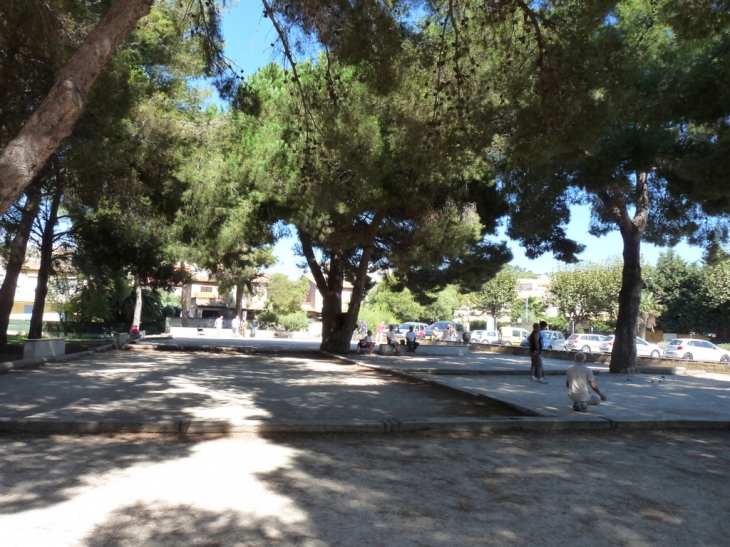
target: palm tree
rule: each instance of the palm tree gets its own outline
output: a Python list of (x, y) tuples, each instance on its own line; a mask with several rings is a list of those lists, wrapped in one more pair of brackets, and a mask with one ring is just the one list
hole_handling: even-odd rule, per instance
[(639, 336), (644, 339), (647, 328), (653, 330), (656, 325), (656, 320), (664, 310), (663, 306), (657, 301), (653, 293), (646, 290), (641, 291), (641, 297), (639, 311)]

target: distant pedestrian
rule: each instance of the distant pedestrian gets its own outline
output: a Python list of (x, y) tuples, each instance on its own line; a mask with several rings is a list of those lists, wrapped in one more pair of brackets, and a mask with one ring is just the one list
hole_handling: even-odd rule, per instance
[(251, 333), (251, 337), (255, 337), (258, 329), (259, 327), (259, 320), (257, 315), (255, 315), (253, 320), (252, 322)]
[(382, 342), (383, 333), (384, 333), (386, 327), (384, 321), (380, 321), (382, 322), (377, 326), (376, 330), (377, 334), (377, 338), (378, 342)]
[(216, 336), (220, 338), (222, 330), (223, 322), (223, 315), (221, 315), (215, 320), (214, 324), (216, 331), (217, 331)]
[(530, 373), (532, 381), (543, 383), (548, 383), (544, 376), (543, 364), (541, 355), (542, 349), (542, 337), (540, 333), (540, 325), (537, 323), (533, 323), (533, 331), (529, 334), (528, 339), (530, 350), (531, 362)]
[(131, 328), (130, 333), (130, 339), (133, 340), (140, 340), (144, 337), (143, 336), (141, 332), (138, 328), (136, 324)]
[(407, 349), (408, 352), (415, 352), (417, 348), (420, 344), (416, 340), (416, 334), (413, 326), (411, 326), (405, 336), (406, 337)]
[(232, 333), (234, 338), (239, 338), (240, 332), (239, 333), (240, 325), (240, 320), (237, 314), (231, 321), (231, 327)]
[(393, 325), (390, 325), (389, 329), (386, 335), (387, 339), (387, 344), (393, 347), (396, 354), (400, 355), (399, 344), (396, 338), (396, 334), (394, 330)]
[[(605, 395), (601, 393), (594, 379), (593, 371), (585, 365), (586, 355), (582, 352), (577, 352), (574, 357), (575, 364), (568, 369), (566, 377), (566, 387), (568, 390), (568, 397), (573, 403), (573, 411), (587, 412), (587, 405), (598, 405), (602, 401), (608, 400)], [(591, 394), (589, 387), (595, 392)]]

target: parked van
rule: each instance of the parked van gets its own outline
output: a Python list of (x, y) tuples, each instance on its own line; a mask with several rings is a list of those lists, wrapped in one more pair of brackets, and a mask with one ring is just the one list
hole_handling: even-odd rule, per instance
[(519, 346), (522, 340), (530, 334), (530, 331), (522, 328), (516, 327), (507, 326), (500, 328), (500, 335), (503, 345), (512, 346)]

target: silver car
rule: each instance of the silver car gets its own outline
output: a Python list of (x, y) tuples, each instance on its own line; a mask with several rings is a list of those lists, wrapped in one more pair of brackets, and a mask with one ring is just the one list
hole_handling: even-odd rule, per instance
[(705, 361), (713, 361), (717, 362), (730, 363), (730, 352), (718, 347), (711, 343), (703, 340), (693, 339), (672, 339), (664, 350), (664, 356), (666, 357), (690, 360)]
[(568, 337), (564, 345), (565, 350), (572, 351), (581, 351), (584, 353), (601, 353), (601, 343), (605, 340), (606, 336), (597, 334), (583, 334), (575, 333)]
[[(655, 358), (661, 357), (662, 352), (661, 348), (657, 345), (646, 341), (638, 337), (636, 339), (636, 344), (637, 356), (641, 356)], [(605, 353), (611, 353), (614, 345), (615, 335), (609, 335), (602, 343), (600, 347), (601, 351)]]

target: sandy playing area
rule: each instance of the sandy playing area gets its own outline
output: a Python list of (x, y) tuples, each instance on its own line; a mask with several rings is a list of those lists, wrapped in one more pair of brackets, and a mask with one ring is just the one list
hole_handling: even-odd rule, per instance
[(730, 535), (730, 497), (726, 492), (730, 470), (729, 432), (625, 433), (610, 431), (590, 434), (505, 434), (489, 436), (286, 436), (264, 439), (253, 436), (184, 439), (140, 436), (39, 438), (0, 436), (0, 543), (3, 547), (269, 546), (460, 546), (465, 545), (564, 546), (727, 546)]

